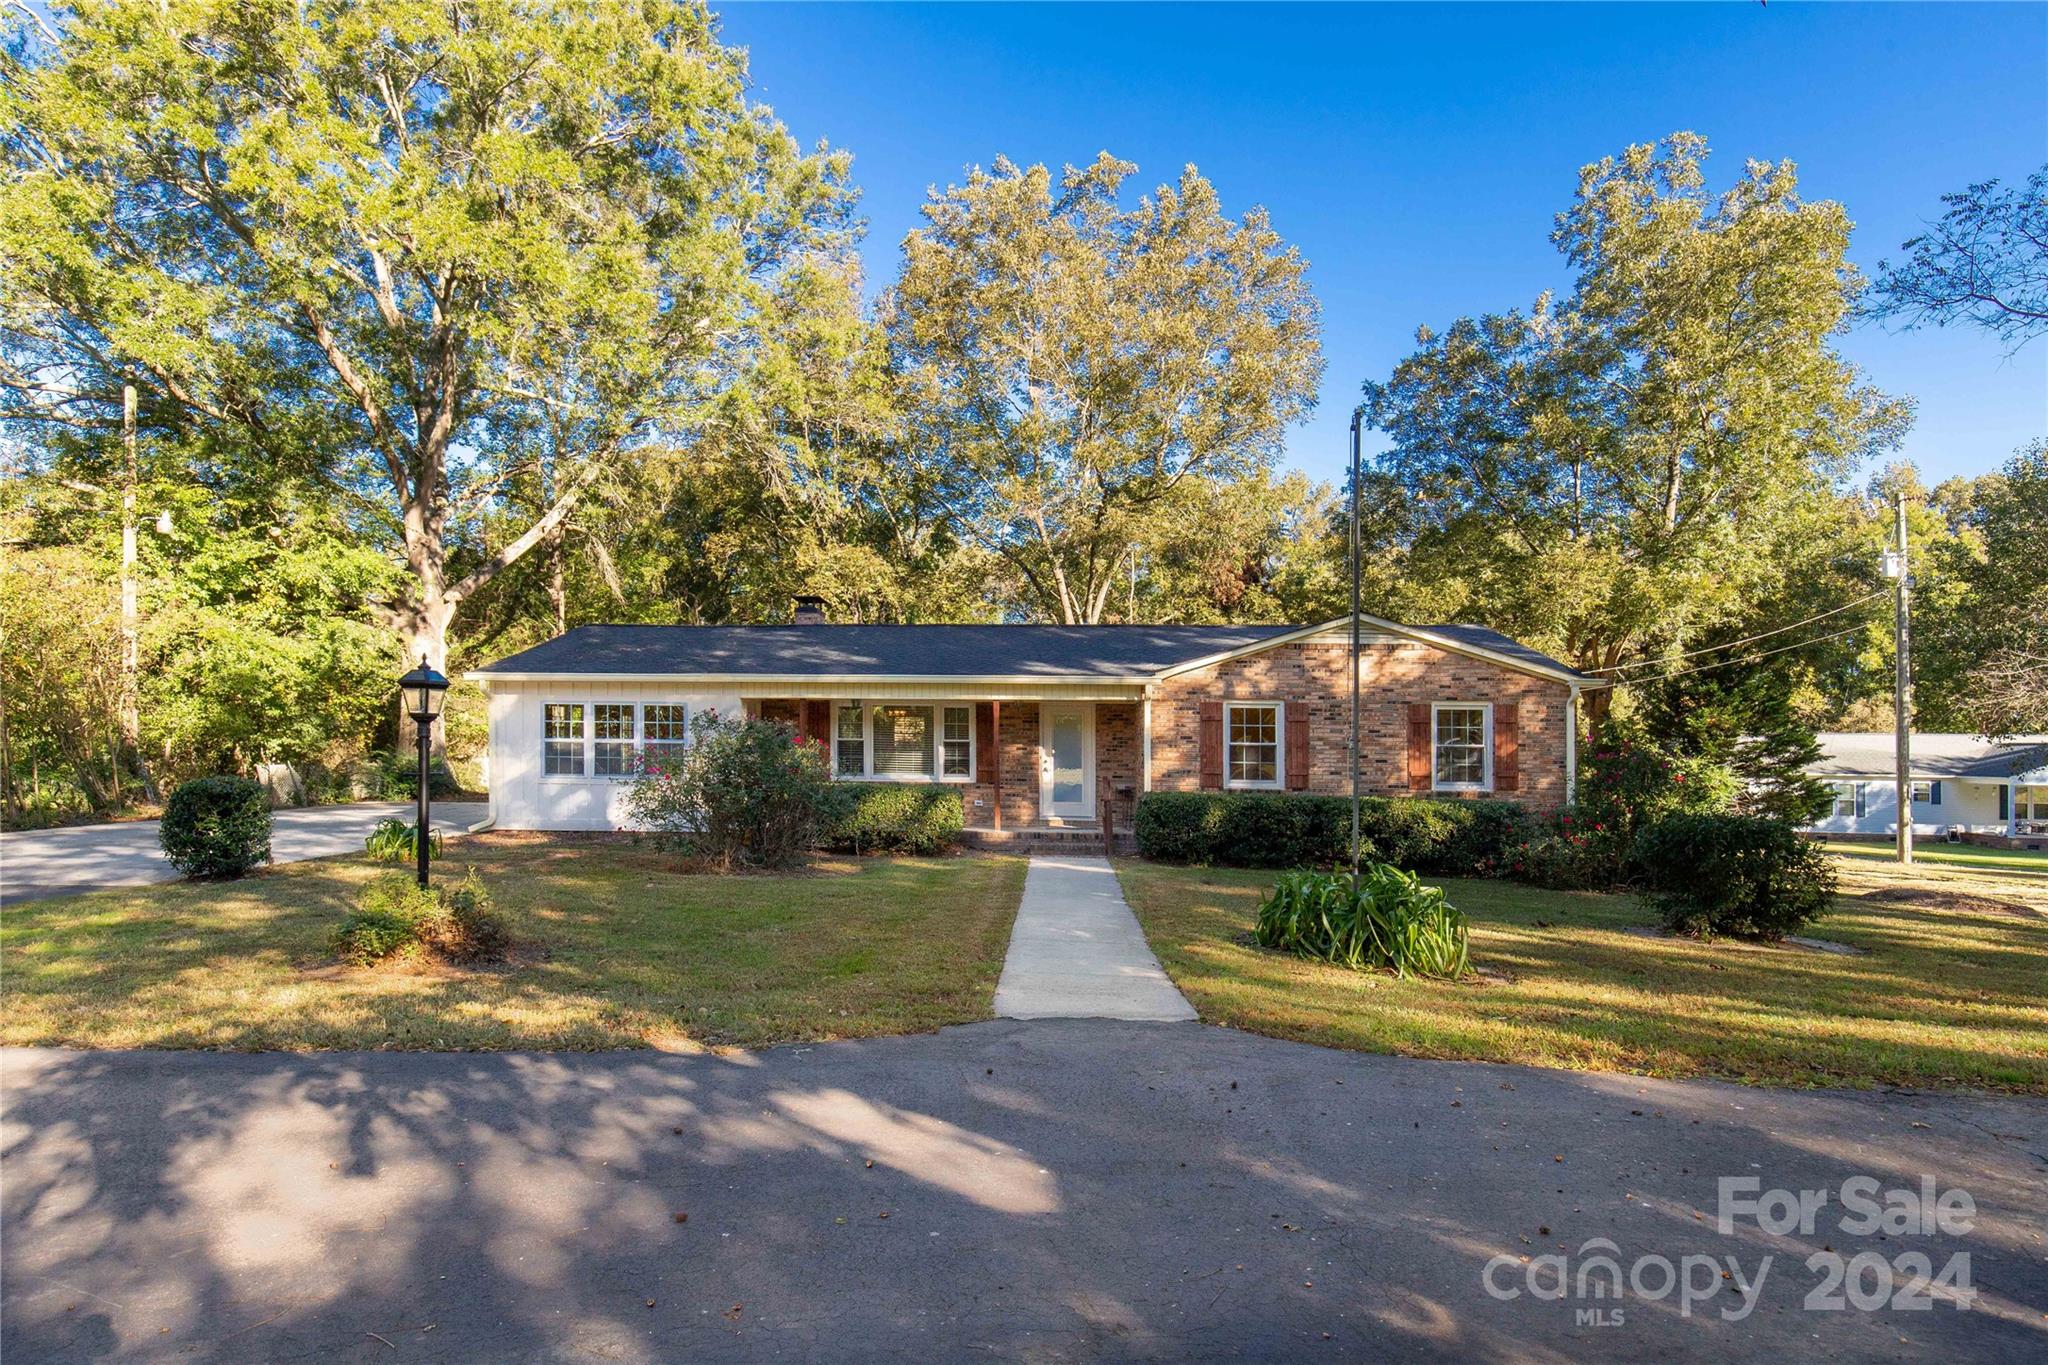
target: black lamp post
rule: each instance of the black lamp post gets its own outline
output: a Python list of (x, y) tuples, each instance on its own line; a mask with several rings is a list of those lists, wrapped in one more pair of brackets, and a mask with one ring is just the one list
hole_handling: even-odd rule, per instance
[(402, 695), (417, 726), (418, 770), (416, 845), (417, 883), (422, 888), (428, 887), (429, 878), (429, 830), (430, 826), (429, 761), (432, 726), (442, 709), (449, 683), (445, 676), (431, 668), (422, 656), (419, 666), (400, 679)]

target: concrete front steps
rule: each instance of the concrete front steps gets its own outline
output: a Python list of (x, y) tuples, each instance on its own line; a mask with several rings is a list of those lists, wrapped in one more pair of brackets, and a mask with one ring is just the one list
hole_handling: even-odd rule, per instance
[[(1104, 834), (1098, 822), (1077, 822), (1057, 826), (1037, 825), (1009, 826), (999, 830), (988, 827), (970, 827), (962, 830), (961, 843), (966, 848), (1006, 852), (1092, 854), (1100, 856), (1104, 850)], [(1135, 841), (1129, 830), (1119, 829), (1115, 832), (1115, 853), (1135, 853)]]

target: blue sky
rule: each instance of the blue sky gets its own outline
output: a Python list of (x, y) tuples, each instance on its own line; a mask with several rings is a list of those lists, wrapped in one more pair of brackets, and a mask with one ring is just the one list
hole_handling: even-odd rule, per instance
[[(1416, 325), (1523, 304), (1569, 278), (1547, 235), (1583, 163), (1681, 128), (1707, 136), (1721, 183), (1747, 158), (1795, 160), (1805, 196), (1843, 201), (1857, 225), (1851, 256), (1867, 270), (1940, 211), (1939, 195), (1994, 176), (2012, 183), (2048, 160), (2048, 5), (1577, 5), (1565, 6), (911, 5), (715, 3), (728, 41), (749, 47), (756, 91), (806, 143), (823, 138), (852, 152), (870, 229), (866, 253), (871, 284), (887, 282), (929, 187), (956, 182), (969, 164), (1085, 162), (1103, 148), (1138, 164), (1146, 188), (1196, 163), (1234, 214), (1260, 203), (1307, 258), (1324, 313), (1325, 382), (1317, 416), (1289, 436), (1289, 462), (1321, 478), (1339, 474), (1357, 386), (1409, 353)], [(1842, 348), (1883, 389), (1917, 398), (1918, 418), (1902, 449), (1931, 478), (1988, 471), (2048, 429), (2048, 339), (2008, 358), (1998, 342), (1962, 329), (1895, 335), (1864, 326)]]

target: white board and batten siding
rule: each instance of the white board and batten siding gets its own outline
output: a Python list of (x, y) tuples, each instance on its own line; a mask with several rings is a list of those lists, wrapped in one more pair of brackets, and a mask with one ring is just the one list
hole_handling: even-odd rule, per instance
[(628, 783), (611, 777), (546, 775), (543, 770), (543, 714), (547, 703), (681, 704), (687, 706), (691, 725), (706, 708), (731, 717), (743, 712), (738, 692), (689, 690), (657, 682), (582, 682), (566, 679), (557, 682), (491, 681), (489, 692), (489, 746), (491, 817), (499, 828), (541, 830), (613, 830), (631, 827), (623, 806)]

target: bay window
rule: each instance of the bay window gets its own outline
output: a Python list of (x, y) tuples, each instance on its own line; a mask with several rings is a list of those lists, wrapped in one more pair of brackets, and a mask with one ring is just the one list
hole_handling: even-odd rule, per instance
[(1436, 790), (1485, 790), (1491, 787), (1490, 707), (1482, 704), (1440, 703), (1434, 706), (1433, 783)]
[(953, 705), (931, 702), (876, 703), (848, 700), (834, 703), (834, 773), (840, 778), (905, 781), (967, 781), (974, 773), (975, 751), (973, 707), (969, 704)]

